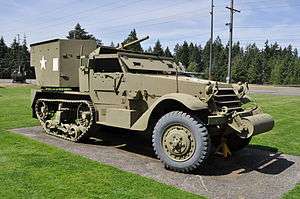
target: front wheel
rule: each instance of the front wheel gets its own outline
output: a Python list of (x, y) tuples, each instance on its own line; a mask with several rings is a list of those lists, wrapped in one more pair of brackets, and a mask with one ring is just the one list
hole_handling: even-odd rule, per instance
[(165, 115), (159, 120), (155, 126), (153, 133), (152, 139), (153, 145), (155, 152), (158, 157), (164, 164), (166, 168), (176, 171), (181, 172), (190, 172), (204, 165), (205, 162), (209, 155), (210, 147), (210, 140), (207, 129), (201, 121), (197, 118), (186, 113), (178, 111), (174, 111), (169, 113)]

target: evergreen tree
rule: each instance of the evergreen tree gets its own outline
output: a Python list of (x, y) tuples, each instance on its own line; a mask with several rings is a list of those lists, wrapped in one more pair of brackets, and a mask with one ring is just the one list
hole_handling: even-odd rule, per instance
[(249, 83), (253, 83), (262, 84), (263, 82), (263, 75), (264, 77), (263, 69), (262, 65), (263, 65), (261, 53), (255, 43), (250, 45), (246, 48), (245, 56), (244, 65), (245, 63), (248, 69), (248, 81)]
[(180, 58), (182, 53), (181, 48), (182, 48), (180, 44), (177, 43), (174, 48), (174, 61), (175, 59), (176, 63), (179, 63), (180, 62)]
[(156, 43), (155, 44), (155, 45), (153, 49), (153, 53), (160, 56), (164, 56), (164, 54), (165, 56), (164, 51), (161, 44), (159, 40), (158, 39)]
[(6, 45), (3, 37), (1, 37), (0, 40), (0, 78), (6, 78), (6, 76), (4, 74), (6, 70), (7, 66), (7, 60), (5, 59), (7, 55), (8, 51), (8, 49), (7, 45)]
[(149, 48), (145, 51), (148, 53), (153, 53), (153, 50), (151, 46), (149, 46)]
[[(281, 48), (277, 43), (271, 44), (266, 40), (264, 48), (260, 49), (254, 43), (247, 46), (245, 50), (241, 47), (239, 42), (234, 44), (232, 50), (232, 79), (236, 82), (240, 81), (258, 84), (262, 84), (270, 82), (274, 84), (299, 84), (300, 78), (300, 60), (297, 49), (293, 49), (291, 45), (285, 48)], [(174, 51), (175, 53), (174, 57), (176, 62), (180, 62), (187, 66), (187, 71), (203, 71), (207, 74), (208, 70), (210, 51), (210, 39), (206, 44), (203, 49), (195, 44), (186, 42), (182, 45), (176, 44)], [(224, 46), (218, 36), (213, 43), (213, 70), (212, 68), (213, 79), (219, 81), (225, 81), (227, 74), (227, 68), (229, 45)]]
[(173, 56), (168, 46), (167, 48), (166, 48), (164, 53), (166, 57), (173, 57)]
[[(178, 57), (177, 59), (187, 68), (189, 64), (189, 46), (187, 42), (185, 40), (183, 44), (179, 49), (178, 51), (179, 53), (178, 52)], [(177, 54), (176, 55), (177, 57)]]
[[(202, 51), (202, 58), (203, 70), (205, 74), (205, 77), (208, 78), (208, 70), (210, 58), (210, 46), (211, 40), (208, 40), (205, 45)], [(214, 61), (213, 59), (212, 68), (214, 68)]]
[(3, 37), (1, 37), (0, 40), (0, 59), (4, 59), (4, 58), (8, 51), (8, 49), (7, 45), (6, 45)]
[[(135, 29), (133, 29), (128, 36), (122, 43), (124, 45), (134, 41), (138, 39), (137, 34)], [(143, 52), (144, 51), (140, 43), (139, 43), (132, 45), (126, 48), (129, 50), (140, 52)]]
[(30, 77), (34, 77), (33, 71), (34, 70), (30, 68), (30, 54), (28, 49), (27, 44), (26, 36), (24, 35), (23, 41), (21, 46), (20, 47), (20, 63), (22, 67), (22, 71), (23, 69), (27, 75), (27, 72)]
[(220, 38), (221, 37), (217, 37), (213, 44), (213, 62), (212, 75), (214, 79), (214, 80), (221, 81), (225, 81), (227, 74), (228, 50), (228, 45), (226, 48), (224, 47)]
[(197, 72), (198, 70), (198, 64), (195, 62), (190, 62), (187, 68), (187, 71), (192, 72)]
[(19, 54), (18, 53), (20, 49), (20, 47), (19, 43), (18, 43), (16, 38), (14, 38), (7, 55), (8, 67), (9, 67), (13, 70), (14, 69), (16, 70), (18, 68), (18, 64), (17, 61), (19, 57)]
[(69, 31), (67, 38), (70, 39), (76, 39), (87, 40), (91, 39), (96, 40), (96, 39), (92, 34), (88, 34), (88, 33), (84, 28), (83, 29), (79, 23), (77, 23), (74, 28), (73, 30)]
[(283, 77), (282, 74), (283, 74), (282, 71), (283, 73), (284, 64), (283, 60), (275, 59), (274, 59), (272, 63), (273, 63), (274, 67), (271, 73), (271, 82), (274, 84), (282, 84), (283, 80), (282, 82)]
[(69, 39), (87, 40), (94, 40), (96, 41), (98, 46), (101, 46), (102, 45), (102, 41), (98, 39), (97, 39), (91, 34), (89, 34), (84, 28), (83, 29), (79, 23), (77, 23), (74, 28), (73, 30), (69, 31), (68, 35), (66, 37)]
[(190, 54), (189, 61), (189, 65), (193, 65), (195, 69), (193, 72), (199, 72), (203, 71), (202, 57), (201, 46), (197, 47), (199, 46), (192, 44), (194, 43), (191, 43), (190, 48)]

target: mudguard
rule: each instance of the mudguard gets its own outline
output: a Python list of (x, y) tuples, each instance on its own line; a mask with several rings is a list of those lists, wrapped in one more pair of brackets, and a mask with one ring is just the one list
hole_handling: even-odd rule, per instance
[(133, 130), (141, 131), (145, 131), (147, 128), (150, 117), (153, 111), (159, 104), (164, 102), (166, 100), (173, 100), (182, 104), (189, 109), (193, 111), (208, 109), (208, 105), (204, 102), (203, 102), (198, 98), (194, 97), (194, 96), (182, 93), (173, 93), (162, 96), (156, 102), (154, 102), (151, 106), (134, 124), (131, 128)]

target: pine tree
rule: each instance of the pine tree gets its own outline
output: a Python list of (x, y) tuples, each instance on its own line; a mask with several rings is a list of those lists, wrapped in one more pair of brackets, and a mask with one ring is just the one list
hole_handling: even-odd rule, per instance
[(30, 72), (30, 54), (28, 50), (26, 36), (24, 35), (23, 41), (21, 46), (20, 47), (20, 63), (22, 67), (22, 68), (25, 72), (25, 73), (29, 72), (30, 75), (33, 76), (33, 74), (31, 74), (33, 70), (32, 69), (30, 73), (29, 70)]
[(153, 50), (151, 46), (149, 46), (149, 47), (146, 51), (146, 53), (153, 53)]
[(248, 82), (248, 69), (246, 65), (244, 64), (243, 55), (238, 55), (234, 57), (232, 64), (232, 78), (233, 82), (237, 83), (238, 82)]
[(6, 45), (3, 37), (1, 37), (0, 40), (0, 59), (3, 59), (8, 51), (8, 49), (7, 45)]
[(190, 62), (187, 68), (187, 71), (192, 72), (197, 72), (198, 70), (198, 64), (195, 62)]
[(154, 47), (153, 48), (153, 53), (160, 56), (164, 56), (164, 54), (165, 56), (164, 51), (161, 44), (159, 40), (156, 41), (158, 42), (156, 42)]
[[(134, 41), (138, 39), (137, 34), (135, 29), (133, 29), (128, 36), (122, 43), (124, 45)], [(144, 51), (140, 43), (138, 43), (127, 47), (128, 50), (136, 51), (138, 52), (142, 52)]]
[[(203, 70), (205, 74), (206, 79), (208, 76), (208, 71), (210, 59), (210, 46), (211, 40), (208, 40), (205, 45), (202, 51), (202, 58)], [(214, 59), (213, 61), (212, 68), (214, 68)], [(213, 76), (215, 75), (213, 74), (212, 74)]]
[(228, 50), (228, 44), (226, 48), (225, 48), (221, 41), (220, 37), (217, 37), (213, 44), (213, 53), (214, 57), (213, 58), (213, 64), (212, 73), (214, 80), (221, 81), (225, 81), (227, 74)]
[(17, 64), (18, 65), (17, 61), (18, 57), (18, 52), (20, 48), (19, 42), (18, 44), (16, 37), (15, 39), (14, 37), (13, 42), (10, 47), (10, 49), (8, 53), (8, 57), (9, 65), (10, 68), (16, 69), (18, 68)]
[(189, 46), (187, 42), (185, 41), (182, 46), (180, 55), (179, 59), (182, 64), (186, 67), (188, 67), (189, 63), (189, 55), (190, 57), (189, 50)]
[(164, 53), (166, 57), (173, 57), (173, 56), (168, 46), (167, 48), (166, 48)]
[(194, 43), (191, 43), (190, 48), (190, 54), (189, 61), (189, 65), (193, 65), (194, 66), (195, 64), (195, 68), (194, 72), (199, 72), (203, 71), (202, 57), (201, 46), (197, 47), (199, 46), (192, 44)]
[(181, 48), (182, 50), (182, 46), (181, 45), (177, 43), (174, 48), (174, 59), (176, 63), (179, 63), (180, 62), (180, 58), (182, 53)]
[(102, 45), (102, 41), (98, 39), (96, 39), (96, 37), (91, 34), (89, 34), (84, 28), (83, 29), (79, 23), (77, 23), (74, 28), (73, 30), (69, 31), (68, 35), (66, 37), (69, 39), (87, 40), (94, 40), (96, 41), (98, 46), (101, 46)]
[(73, 30), (69, 31), (67, 38), (70, 39), (79, 39), (86, 40), (91, 39), (95, 40), (96, 39), (92, 34), (88, 34), (88, 33), (84, 28), (83, 29), (79, 23), (77, 23), (74, 28)]
[(0, 78), (5, 78), (4, 72), (6, 71), (7, 65), (7, 60), (5, 59), (7, 55), (8, 51), (8, 49), (7, 45), (6, 45), (3, 37), (1, 37), (0, 40)]

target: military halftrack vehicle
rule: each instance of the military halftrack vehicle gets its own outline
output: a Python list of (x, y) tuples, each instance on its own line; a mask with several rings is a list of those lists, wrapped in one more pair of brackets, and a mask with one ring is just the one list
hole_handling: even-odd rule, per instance
[(91, 130), (95, 125), (102, 125), (132, 130), (151, 134), (154, 149), (158, 157), (167, 168), (181, 172), (189, 172), (203, 165), (209, 156), (217, 150), (221, 148), (233, 151), (240, 150), (250, 143), (252, 136), (269, 131), (273, 128), (274, 122), (271, 116), (264, 113), (256, 106), (245, 109), (244, 104), (250, 101), (246, 94), (247, 84), (233, 85), (196, 78), (194, 74), (186, 72), (182, 66), (178, 64), (171, 58), (161, 57), (154, 54), (134, 52), (125, 49), (139, 40), (117, 48), (101, 46), (97, 49), (95, 41), (81, 40), (62, 40), (58, 39), (34, 44), (31, 45), (31, 64), (35, 67), (37, 79), (40, 89), (33, 92), (32, 101), (32, 115), (39, 120), (46, 133), (74, 142), (79, 142), (88, 137)]
[(14, 70), (11, 75), (12, 79), (12, 83), (26, 83), (26, 73), (24, 67), (25, 66), (20, 66), (19, 65), (18, 70)]

